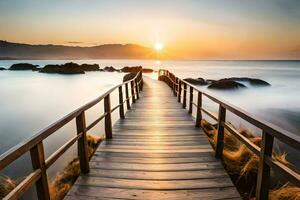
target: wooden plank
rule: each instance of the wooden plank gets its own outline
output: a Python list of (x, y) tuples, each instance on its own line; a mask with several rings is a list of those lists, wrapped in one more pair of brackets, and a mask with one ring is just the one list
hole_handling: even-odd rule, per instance
[(109, 162), (105, 163), (95, 162), (91, 162), (90, 164), (90, 168), (97, 169), (115, 169), (122, 170), (143, 171), (161, 171), (159, 172), (168, 171), (188, 171), (206, 169), (223, 169), (223, 167), (220, 162), (216, 162), (198, 163), (189, 163), (169, 164), (149, 164), (129, 163), (117, 163)]
[(149, 180), (184, 180), (203, 179), (228, 177), (227, 173), (222, 169), (206, 169), (190, 171), (165, 171), (161, 172), (157, 171), (136, 171), (124, 170), (104, 169), (94, 169), (92, 172), (85, 176), (92, 177), (102, 177), (111, 178), (128, 179)]
[[(171, 151), (167, 150), (142, 150), (126, 149), (101, 149), (102, 152), (123, 152), (130, 153), (134, 152), (141, 153), (148, 153), (146, 152), (155, 153), (167, 153)], [(211, 148), (206, 148), (208, 149), (199, 149), (183, 150), (172, 150), (172, 152), (177, 153), (184, 153), (199, 152), (197, 153), (206, 152), (213, 152), (215, 151)]]
[(100, 187), (124, 188), (131, 189), (155, 190), (177, 190), (192, 189), (217, 188), (228, 187), (232, 187), (232, 183), (229, 177), (222, 178), (208, 179), (199, 179), (202, 181), (196, 180), (178, 180), (164, 181), (142, 180), (120, 179), (109, 178), (97, 177), (92, 177), (80, 176), (76, 182), (75, 185), (95, 186)]
[(103, 141), (101, 145), (122, 145), (141, 146), (150, 146), (154, 145), (154, 146), (158, 145), (165, 146), (183, 146), (196, 145), (207, 144), (207, 141), (205, 140), (195, 140), (197, 141), (192, 140), (183, 142), (181, 141), (157, 141), (145, 141), (133, 140), (135, 141), (129, 140), (113, 140), (111, 141)]
[(214, 155), (212, 153), (214, 152), (201, 152), (183, 153), (172, 153), (174, 152), (166, 153), (149, 153), (151, 152), (143, 153), (139, 153), (135, 152), (131, 153), (119, 152), (103, 152), (99, 150), (95, 152), (95, 156), (99, 156), (98, 155), (107, 157), (118, 156), (125, 157), (125, 158), (129, 157), (148, 158), (176, 158), (199, 157), (210, 156)]
[(211, 156), (211, 155), (200, 157), (194, 157), (174, 158), (149, 158), (137, 157), (133, 158), (127, 157), (107, 156), (102, 156), (98, 155), (100, 156), (94, 156), (91, 161), (92, 162), (98, 162), (102, 163), (107, 162), (128, 163), (150, 164), (169, 164), (188, 163), (198, 163), (205, 162), (203, 163), (212, 162), (216, 162), (216, 159)]
[(207, 200), (211, 200), (240, 197), (239, 195), (234, 187), (218, 188), (205, 189), (197, 190), (167, 190), (163, 191), (153, 190), (143, 190), (115, 188), (101, 187), (95, 187), (79, 186), (75, 185), (72, 189), (69, 194), (65, 199), (68, 200), (93, 200), (107, 198), (127, 199), (140, 200), (142, 199), (145, 200), (159, 199), (164, 200), (187, 200), (191, 199), (196, 200), (203, 199)]
[(164, 146), (160, 145), (142, 146), (124, 145), (101, 145), (102, 149), (122, 149), (127, 150), (131, 149), (138, 150), (171, 150), (169, 151), (178, 150), (183, 150), (188, 149), (186, 150), (193, 149), (206, 149), (211, 148), (211, 145), (209, 144), (198, 145), (180, 146)]

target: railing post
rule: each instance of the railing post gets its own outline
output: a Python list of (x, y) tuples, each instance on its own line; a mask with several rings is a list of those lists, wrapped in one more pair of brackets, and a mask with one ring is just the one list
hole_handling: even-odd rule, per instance
[(179, 88), (178, 86), (179, 86), (178, 82), (178, 78), (176, 77), (175, 76), (176, 89), (175, 88), (176, 94), (176, 95), (178, 98)]
[(106, 113), (105, 120), (105, 133), (106, 139), (112, 139), (112, 130), (111, 113), (111, 109), (110, 94), (108, 94), (104, 99), (104, 112)]
[(142, 91), (143, 87), (142, 75), (142, 71), (141, 70), (138, 77), (139, 87), (140, 91)]
[(48, 180), (46, 171), (45, 160), (43, 143), (41, 142), (40, 142), (30, 150), (31, 159), (33, 168), (35, 170), (40, 169), (41, 171), (41, 176), (37, 182), (36, 183), (36, 187), (37, 195), (39, 200), (50, 200), (50, 195), (49, 191)]
[(80, 165), (81, 173), (85, 174), (89, 172), (89, 165), (88, 150), (88, 146), (86, 136), (86, 125), (85, 114), (83, 111), (81, 114), (76, 117), (76, 122), (77, 134), (83, 133), (82, 134), (82, 135), (78, 140), (78, 156), (80, 161)]
[(121, 86), (117, 89), (119, 89), (119, 106), (120, 104), (119, 110), (120, 118), (123, 119), (125, 118), (124, 111), (123, 96), (122, 86)]
[(181, 86), (181, 82), (179, 78), (178, 81), (178, 101), (180, 104), (181, 100), (181, 89), (182, 91)]
[(131, 109), (130, 104), (129, 91), (128, 87), (128, 83), (125, 83), (125, 89), (126, 101), (127, 109), (130, 110)]
[(224, 141), (224, 126), (226, 115), (226, 111), (225, 107), (223, 107), (220, 103), (219, 107), (218, 124), (217, 140), (216, 145), (215, 157), (218, 158), (222, 158), (223, 153)]
[(176, 95), (176, 90), (177, 86), (176, 83), (176, 79), (175, 75), (172, 74), (173, 86), (173, 93), (175, 97)]
[(137, 99), (139, 99), (139, 92), (138, 81), (136, 77), (135, 81), (135, 85), (136, 95)]
[(269, 194), (270, 176), (270, 167), (266, 162), (266, 158), (272, 156), (272, 152), (273, 146), (274, 137), (266, 132), (264, 131), (263, 130), (260, 155), (260, 159), (259, 164), (257, 181), (256, 190), (256, 198), (257, 200), (261, 200), (268, 199)]
[(143, 75), (141, 71), (141, 91), (143, 91), (143, 86), (144, 84), (143, 79)]
[(190, 90), (189, 105), (189, 113), (192, 114), (193, 110), (193, 87), (191, 86), (189, 86)]
[(135, 103), (135, 96), (134, 92), (135, 94), (134, 89), (134, 85), (133, 81), (130, 82), (131, 86), (131, 92), (132, 98), (132, 102)]
[(186, 108), (186, 104), (187, 90), (187, 85), (184, 81), (183, 86), (184, 84), (183, 98), (183, 108)]
[(202, 113), (202, 109), (201, 111), (202, 105), (202, 94), (199, 90), (198, 93), (197, 106), (196, 121), (196, 127), (201, 127)]

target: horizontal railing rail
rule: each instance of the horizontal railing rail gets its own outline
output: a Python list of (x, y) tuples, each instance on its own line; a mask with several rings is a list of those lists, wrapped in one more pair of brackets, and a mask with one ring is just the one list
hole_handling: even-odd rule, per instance
[[(190, 92), (189, 105), (189, 113), (193, 113), (193, 107), (196, 107), (196, 127), (201, 127), (202, 112), (209, 116), (218, 123), (217, 134), (217, 138), (215, 150), (215, 156), (218, 158), (222, 158), (223, 154), (224, 140), (224, 129), (227, 130), (256, 155), (259, 157), (260, 161), (259, 160), (257, 183), (256, 188), (256, 199), (260, 200), (263, 199), (268, 199), (270, 179), (270, 173), (271, 167), (284, 173), (295, 185), (300, 186), (300, 174), (298, 170), (291, 166), (288, 166), (272, 158), (273, 144), (275, 138), (299, 151), (300, 149), (300, 136), (279, 127), (273, 124), (254, 116), (246, 111), (235, 106), (217, 97), (202, 91), (188, 82), (177, 77), (172, 73), (167, 70), (160, 69), (158, 73), (159, 80), (166, 82), (171, 88), (175, 96), (177, 96), (178, 102), (182, 103), (184, 109), (187, 107), (187, 93)], [(236, 130), (230, 123), (226, 122), (226, 111), (229, 111), (239, 117), (262, 130), (262, 138), (261, 147), (259, 147), (253, 143), (251, 141)], [(202, 96), (206, 97), (219, 105), (219, 109), (218, 116), (202, 107)], [(193, 102), (194, 90), (198, 93), (197, 103)]]
[[(81, 173), (89, 173), (89, 162), (87, 148), (87, 139), (86, 132), (91, 129), (103, 119), (105, 120), (105, 139), (112, 139), (112, 128), (111, 113), (118, 109), (119, 109), (120, 118), (125, 118), (124, 105), (126, 102), (127, 109), (131, 109), (130, 100), (134, 103), (139, 97), (139, 93), (143, 88), (143, 82), (142, 71), (139, 71), (133, 79), (122, 83), (112, 88), (94, 100), (77, 109), (26, 140), (13, 147), (1, 155), (0, 156), (0, 171), (4, 169), (14, 161), (28, 152), (30, 152), (33, 171), (22, 180), (7, 196), (2, 199), (6, 200), (17, 199), (25, 192), (35, 184), (38, 198), (40, 200), (49, 200), (50, 198), (47, 173), (47, 169), (69, 149), (74, 143), (78, 142), (78, 155), (80, 162)], [(43, 141), (48, 137), (74, 119), (76, 120), (77, 135), (72, 138), (47, 158), (45, 158), (44, 151)], [(104, 114), (102, 115), (89, 125), (86, 127), (85, 111), (86, 111), (102, 101), (104, 99)], [(119, 95), (119, 104), (111, 109), (110, 94), (118, 89)], [(123, 87), (125, 87), (125, 100), (123, 97)], [(131, 92), (129, 89), (129, 83)]]

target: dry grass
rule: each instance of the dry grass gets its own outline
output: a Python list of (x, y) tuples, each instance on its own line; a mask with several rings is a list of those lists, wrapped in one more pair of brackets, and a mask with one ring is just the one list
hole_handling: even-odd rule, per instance
[(19, 181), (12, 180), (10, 177), (4, 176), (0, 176), (0, 199), (2, 199), (4, 197), (18, 185)]
[(292, 185), (288, 183), (279, 188), (271, 191), (269, 195), (270, 199), (275, 200), (300, 200), (300, 188)]
[[(76, 180), (80, 173), (80, 165), (79, 160), (80, 159), (76, 158), (69, 162), (68, 164), (64, 169), (63, 171), (58, 173), (55, 178), (50, 184), (49, 182), (49, 187), (52, 200), (61, 200), (67, 193), (73, 184)], [(5, 176), (0, 176), (0, 200), (4, 197), (17, 186), (20, 181), (13, 180), (9, 177)], [(102, 138), (92, 135), (88, 134), (90, 135), (87, 135), (88, 147), (88, 155), (90, 159), (92, 155), (93, 155), (96, 149), (102, 140)]]
[[(80, 174), (80, 165), (79, 160), (80, 159), (76, 158), (69, 162), (68, 164), (64, 169), (63, 171), (58, 173), (55, 178), (49, 185), (50, 192), (51, 196), (51, 200), (60, 200), (64, 198), (64, 197), (70, 189)], [(92, 135), (88, 134), (90, 135), (87, 135), (88, 147), (88, 155), (90, 159), (100, 143), (102, 139), (96, 136)]]
[[(240, 142), (232, 135), (225, 129), (224, 136), (224, 143), (223, 160), (225, 168), (231, 177), (233, 181), (237, 187), (239, 191), (245, 199), (249, 199), (255, 195), (258, 167), (259, 161), (259, 157), (250, 151), (245, 145)], [(217, 134), (217, 127), (202, 119), (201, 125), (208, 136), (210, 142), (215, 149)], [(260, 147), (261, 143), (261, 138), (251, 133), (247, 129), (242, 129), (238, 131), (244, 136), (249, 139), (252, 143)], [(286, 159), (286, 153), (282, 153), (273, 151), (273, 158), (284, 164), (289, 165), (289, 163)], [(280, 192), (276, 190), (272, 191), (273, 196), (269, 199), (273, 199), (274, 194), (284, 193), (290, 191), (290, 187), (285, 187), (280, 189)], [(279, 198), (274, 199), (287, 199), (285, 198), (277, 197)], [(296, 199), (294, 198), (288, 198), (291, 199)], [(292, 188), (297, 188), (296, 186)]]

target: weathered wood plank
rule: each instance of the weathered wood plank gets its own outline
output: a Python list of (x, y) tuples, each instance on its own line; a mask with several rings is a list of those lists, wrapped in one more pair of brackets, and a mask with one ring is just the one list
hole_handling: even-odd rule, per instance
[(137, 157), (133, 158), (128, 157), (108, 156), (109, 157), (104, 156), (96, 155), (98, 156), (94, 156), (91, 161), (94, 162), (102, 162), (100, 163), (108, 162), (127, 163), (131, 163), (150, 164), (166, 164), (185, 163), (197, 163), (206, 162), (204, 163), (210, 162), (214, 162), (219, 161), (214, 158), (210, 156), (197, 157), (193, 157), (173, 158), (146, 158), (140, 157), (142, 158)]
[(190, 180), (180, 180), (164, 181), (142, 180), (120, 179), (108, 178), (98, 177), (94, 177), (80, 176), (75, 184), (78, 185), (92, 186), (103, 187), (122, 188), (133, 189), (156, 190), (174, 190), (195, 189), (231, 187), (232, 183), (229, 177), (221, 178), (210, 179)]
[(166, 171), (160, 172), (154, 171), (136, 171), (133, 173), (129, 170), (122, 170), (102, 169), (94, 169), (92, 172), (85, 176), (92, 177), (98, 177), (115, 178), (128, 179), (149, 180), (185, 180), (200, 179), (215, 178), (224, 177), (228, 177), (227, 173), (222, 169), (205, 170), (185, 171)]
[(130, 157), (133, 158), (131, 157), (137, 158), (135, 157), (142, 158), (178, 158), (197, 157), (202, 157), (211, 156), (213, 155), (212, 153), (214, 152), (201, 152), (183, 153), (176, 153), (172, 152), (166, 153), (151, 153), (149, 152), (145, 153), (131, 152), (133, 153), (117, 152), (103, 152), (99, 150), (95, 152), (95, 156), (111, 157), (112, 156)]
[(216, 162), (198, 163), (189, 163), (169, 164), (149, 164), (129, 163), (125, 163), (119, 164), (121, 163), (108, 162), (104, 163), (98, 162), (91, 162), (90, 164), (90, 168), (97, 169), (113, 169), (124, 170), (145, 171), (189, 171), (193, 170), (210, 169), (222, 169), (223, 167), (220, 162)]
[(69, 194), (65, 199), (70, 200), (93, 200), (107, 198), (129, 199), (140, 200), (140, 199), (147, 200), (157, 199), (166, 200), (182, 200), (189, 199), (200, 200), (198, 199), (212, 200), (230, 198), (238, 198), (239, 196), (234, 187), (218, 188), (207, 189), (195, 190), (167, 190), (163, 191), (151, 190), (143, 190), (114, 188), (102, 187), (74, 186)]

